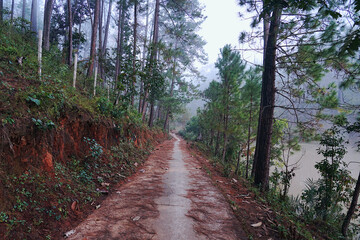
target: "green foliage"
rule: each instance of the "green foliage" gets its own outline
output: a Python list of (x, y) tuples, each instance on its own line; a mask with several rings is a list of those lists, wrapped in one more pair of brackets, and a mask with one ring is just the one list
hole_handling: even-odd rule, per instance
[(42, 120), (40, 119), (38, 119), (32, 118), (32, 121), (38, 129), (43, 130), (48, 130), (52, 129), (56, 127), (54, 122), (46, 118)]
[(319, 197), (316, 208), (318, 215), (322, 217), (325, 222), (328, 218), (328, 213), (336, 212), (337, 208), (339, 208), (339, 204), (348, 202), (353, 180), (350, 176), (350, 172), (346, 168), (347, 164), (342, 160), (346, 152), (344, 137), (340, 135), (340, 130), (335, 126), (324, 132), (320, 144), (325, 148), (319, 148), (317, 153), (323, 155), (324, 159), (314, 165), (318, 170), (322, 177), (319, 188), (317, 189)]
[(195, 116), (190, 119), (190, 120), (186, 125), (184, 129), (179, 131), (179, 134), (183, 137), (188, 140), (194, 141), (195, 140), (199, 137), (200, 131), (199, 122), (199, 118), (196, 116)]
[(91, 138), (84, 137), (83, 139), (86, 144), (88, 144), (88, 145), (90, 149), (90, 155), (92, 159), (96, 160), (100, 159), (104, 151), (103, 152), (103, 147), (99, 144), (97, 143), (95, 139), (91, 139)]

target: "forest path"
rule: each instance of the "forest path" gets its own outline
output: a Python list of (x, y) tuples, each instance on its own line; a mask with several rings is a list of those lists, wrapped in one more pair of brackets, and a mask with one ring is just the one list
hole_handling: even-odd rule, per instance
[(186, 147), (186, 143), (182, 140), (173, 135), (174, 138), (159, 145), (140, 170), (136, 174), (129, 178), (129, 181), (121, 186), (103, 202), (101, 208), (95, 211), (79, 225), (75, 228), (75, 232), (68, 239), (90, 240), (95, 239), (156, 239), (160, 240), (179, 239), (248, 239), (241, 229), (241, 225), (235, 217), (228, 203), (220, 192), (212, 183), (209, 177), (203, 171), (195, 158), (190, 155)]

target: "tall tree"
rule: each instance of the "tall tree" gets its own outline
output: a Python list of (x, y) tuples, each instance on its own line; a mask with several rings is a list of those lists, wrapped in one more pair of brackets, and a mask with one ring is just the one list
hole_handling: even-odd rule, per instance
[(123, 0), (119, 2), (119, 7), (118, 5), (119, 11), (118, 29), (117, 48), (117, 54), (115, 70), (115, 89), (119, 88), (118, 91), (117, 97), (115, 101), (115, 106), (118, 102), (121, 94), (122, 89), (121, 89), (117, 86), (120, 86), (119, 80), (119, 76), (123, 60), (124, 44), (124, 40), (125, 28), (124, 30), (125, 23), (125, 19), (127, 8), (127, 4), (126, 0)]
[[(324, 109), (337, 107), (336, 90), (333, 84), (323, 88), (319, 83), (327, 69), (335, 68), (340, 71), (346, 72), (342, 66), (346, 66), (347, 59), (343, 58), (334, 59), (335, 48), (331, 43), (341, 42), (341, 35), (336, 23), (328, 17), (329, 13), (337, 15), (323, 2), (310, 0), (302, 1), (261, 1), (261, 11), (257, 11), (259, 1), (239, 1), (241, 5), (247, 4), (257, 12), (257, 16), (253, 23), (254, 27), (259, 23), (259, 19), (270, 22), (269, 33), (264, 22), (264, 48), (264, 65), (261, 106), (259, 120), (259, 124), (253, 169), (252, 173), (255, 177), (255, 183), (265, 191), (268, 187), (271, 136), (274, 113), (274, 105), (275, 93), (281, 96), (282, 101), (277, 106), (291, 113), (291, 121), (298, 122), (307, 127), (316, 127), (317, 122), (314, 116), (321, 116), (320, 112)], [(307, 115), (304, 106), (309, 103), (313, 103), (311, 113), (300, 120), (297, 116), (297, 111)], [(332, 9), (345, 3), (335, 2), (331, 4)], [(276, 83), (280, 85), (275, 88), (275, 76), (282, 80)], [(295, 104), (294, 99), (298, 99), (300, 104)], [(286, 14), (281, 19), (283, 10)], [(340, 26), (346, 28), (345, 24)]]
[(11, 13), (10, 20), (12, 24), (14, 17), (14, 10), (15, 0), (12, 0), (11, 9)]
[[(44, 10), (44, 14), (43, 41), (43, 46), (46, 51), (49, 51), (50, 45), (50, 34), (51, 20), (54, 4), (54, 0), (46, 0), (45, 3)], [(25, 18), (25, 9), (23, 5), (23, 18)], [(24, 1), (26, 5), (26, 0), (24, 0)]]
[(3, 20), (3, 0), (0, 0), (0, 24)]
[(254, 170), (255, 168), (254, 183), (261, 187), (262, 190), (267, 190), (269, 186), (270, 151), (274, 112), (275, 94), (275, 81), (276, 57), (277, 37), (279, 30), (282, 8), (281, 4), (276, 4), (272, 13), (271, 14), (271, 20), (268, 39), (265, 54), (264, 68), (262, 80), (262, 84), (260, 108), (259, 122), (254, 161)]
[[(133, 69), (132, 84), (132, 88), (134, 92), (136, 80), (136, 64), (137, 46), (137, 29), (138, 21), (137, 17), (138, 13), (138, 1), (136, 0), (134, 0), (134, 16), (133, 35), (133, 58), (132, 65)], [(131, 96), (131, 105), (134, 106), (134, 93), (132, 93)]]
[(31, 19), (30, 17), (31, 24), (31, 29), (33, 32), (37, 32), (37, 25), (38, 9), (38, 0), (32, 0), (31, 13)]
[(245, 68), (245, 64), (243, 64), (239, 53), (231, 49), (231, 45), (226, 45), (221, 51), (220, 56), (217, 61), (215, 65), (218, 69), (220, 78), (221, 79), (223, 92), (221, 96), (222, 100), (223, 108), (223, 140), (224, 140), (222, 156), (222, 161), (225, 162), (226, 160), (226, 154), (228, 141), (229, 131), (230, 110), (233, 106), (234, 98), (239, 89), (241, 82), (241, 76), (243, 73)]
[(251, 152), (250, 151), (251, 144), (255, 133), (256, 135), (257, 123), (255, 120), (256, 116), (258, 116), (259, 112), (260, 93), (261, 87), (261, 76), (259, 76), (260, 69), (254, 69), (252, 68), (245, 72), (246, 80), (245, 78), (246, 83), (241, 90), (241, 100), (244, 104), (244, 108), (247, 109), (248, 113), (243, 121), (243, 122), (247, 123), (247, 131), (246, 154), (246, 158), (245, 177), (247, 178), (249, 177), (250, 161)]
[(68, 18), (68, 45), (67, 62), (70, 67), (72, 64), (73, 45), (73, 32), (72, 34), (73, 26), (72, 8), (71, 0), (67, 0)]
[[(103, 45), (101, 49), (101, 60), (100, 58), (102, 65), (100, 70), (100, 74), (101, 78), (105, 80), (104, 72), (104, 68), (103, 65), (106, 60), (107, 49), (108, 37), (111, 18), (112, 0), (110, 0), (109, 3), (108, 8), (107, 19), (105, 25), (104, 38)], [(104, 80), (104, 84), (105, 86), (105, 82)]]
[[(22, 9), (22, 18), (25, 19), (26, 15), (25, 17), (26, 11), (26, 0), (23, 0)], [(1, 2), (4, 0), (0, 0), (0, 5), (1, 3)], [(0, 13), (1, 15), (1, 10)], [(1, 5), (0, 7), (1, 9)]]
[(90, 52), (89, 65), (87, 76), (90, 77), (93, 75), (94, 66), (96, 54), (96, 45), (98, 26), (99, 20), (100, 4), (100, 0), (95, 0), (94, 19), (92, 27), (91, 44)]
[[(155, 63), (157, 56), (158, 43), (159, 31), (159, 20), (160, 4), (160, 0), (156, 0), (155, 5), (154, 20), (153, 33), (153, 37), (151, 50), (149, 62), (150, 70), (150, 72), (153, 72)], [(155, 105), (154, 99), (151, 99), (150, 103), (150, 107), (149, 124), (148, 122), (149, 127), (153, 127), (154, 107), (154, 103)], [(147, 107), (143, 108), (143, 119), (146, 112), (146, 108)], [(144, 101), (146, 101), (146, 93)]]

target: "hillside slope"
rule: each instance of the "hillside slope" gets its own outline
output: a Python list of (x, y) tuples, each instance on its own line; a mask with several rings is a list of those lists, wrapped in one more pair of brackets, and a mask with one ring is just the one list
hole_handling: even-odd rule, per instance
[(16, 27), (0, 26), (0, 159), (0, 239), (50, 239), (62, 237), (63, 230), (76, 223), (97, 207), (114, 186), (131, 174), (144, 161), (154, 145), (167, 138), (167, 134), (158, 129), (150, 129), (143, 125), (140, 117), (136, 111), (126, 106), (115, 106), (107, 100), (106, 95), (101, 93), (96, 97), (90, 97), (84, 89), (89, 86), (91, 80), (80, 75), (76, 90), (71, 86), (72, 70), (62, 63), (62, 53), (56, 49), (44, 53), (43, 57), (41, 78), (38, 73), (36, 39), (31, 32), (24, 33)]

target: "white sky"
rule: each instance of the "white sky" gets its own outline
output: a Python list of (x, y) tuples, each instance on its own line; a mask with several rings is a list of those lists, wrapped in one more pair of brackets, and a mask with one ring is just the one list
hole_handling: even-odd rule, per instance
[(216, 61), (221, 48), (227, 44), (231, 44), (234, 48), (239, 46), (238, 41), (239, 33), (244, 30), (245, 25), (241, 26), (242, 22), (239, 16), (240, 8), (236, 0), (199, 0), (201, 4), (205, 6), (204, 15), (208, 17), (202, 25), (201, 29), (198, 33), (205, 39), (207, 43), (204, 49), (208, 53), (209, 63), (213, 63)]

